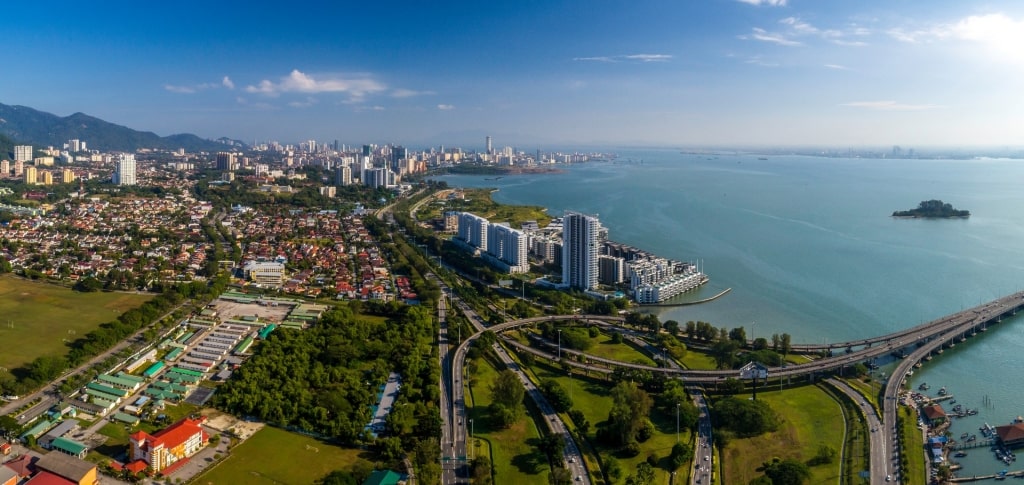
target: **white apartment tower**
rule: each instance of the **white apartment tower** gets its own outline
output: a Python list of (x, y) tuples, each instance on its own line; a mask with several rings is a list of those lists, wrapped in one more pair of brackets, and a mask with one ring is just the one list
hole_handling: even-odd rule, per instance
[(26, 162), (33, 160), (33, 147), (30, 145), (18, 145), (14, 147), (14, 153), (15, 161), (19, 161)]
[(524, 273), (529, 271), (527, 236), (524, 232), (511, 228), (505, 223), (490, 223), (487, 229), (487, 253), (500, 261), (502, 266), (507, 266), (507, 271), (511, 273)]
[(134, 154), (123, 153), (119, 157), (113, 179), (113, 182), (117, 185), (136, 185), (137, 181), (136, 176), (136, 163)]
[(563, 217), (562, 274), (562, 284), (574, 288), (589, 290), (597, 287), (599, 272), (600, 223), (597, 217), (573, 212), (566, 212)]
[(458, 238), (466, 242), (470, 245), (485, 251), (488, 249), (488, 232), (489, 220), (466, 212), (459, 213), (458, 232)]

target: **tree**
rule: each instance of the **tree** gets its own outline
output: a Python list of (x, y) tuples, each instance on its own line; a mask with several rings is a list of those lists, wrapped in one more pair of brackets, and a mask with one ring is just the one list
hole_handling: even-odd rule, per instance
[(810, 470), (805, 464), (793, 459), (780, 460), (776, 458), (770, 463), (764, 463), (765, 475), (770, 478), (773, 485), (801, 485), (811, 477)]
[(730, 340), (740, 343), (741, 346), (745, 346), (746, 342), (746, 337), (745, 328), (742, 326), (731, 329), (728, 335)]
[(613, 456), (608, 456), (604, 461), (604, 469), (608, 479), (612, 482), (617, 482), (622, 476), (623, 470), (618, 460)]
[(500, 404), (508, 408), (517, 409), (522, 403), (525, 393), (525, 389), (516, 373), (508, 368), (499, 373), (493, 384), (490, 387), (493, 402)]
[(566, 468), (556, 467), (549, 473), (548, 478), (549, 485), (572, 485), (573, 481), (572, 475)]
[(630, 475), (626, 480), (626, 485), (653, 485), (655, 476), (654, 473), (654, 469), (648, 462), (642, 462), (637, 465), (636, 472), (634, 475)]
[(471, 464), (471, 469), (472, 483), (475, 485), (493, 485), (493, 468), (489, 457), (482, 455), (474, 459)]
[(792, 350), (791, 345), (791, 336), (787, 333), (783, 333), (780, 338), (781, 353), (782, 353), (784, 357), (788, 355)]
[(640, 430), (648, 420), (648, 415), (653, 402), (650, 396), (633, 382), (621, 381), (612, 389), (613, 405), (608, 418), (607, 438), (614, 444), (621, 446), (637, 441)]
[(669, 458), (670, 460), (670, 465), (673, 470), (678, 469), (690, 461), (693, 457), (693, 452), (688, 443), (679, 442), (674, 445)]
[(722, 339), (714, 343), (711, 349), (711, 353), (716, 363), (717, 369), (730, 369), (734, 367), (736, 363), (736, 354), (739, 348), (739, 343), (733, 340)]
[(572, 406), (572, 401), (568, 393), (558, 382), (553, 379), (546, 379), (541, 382), (541, 389), (546, 398), (548, 399), (555, 411), (560, 413), (568, 411)]
[(674, 336), (677, 336), (680, 332), (680, 323), (674, 320), (669, 320), (664, 323), (664, 329), (668, 332)]
[(764, 400), (757, 401), (727, 397), (718, 401), (714, 407), (714, 417), (719, 426), (734, 431), (739, 437), (750, 437), (776, 430), (779, 424), (779, 418)]
[(827, 445), (823, 444), (818, 447), (816, 455), (807, 462), (808, 466), (814, 466), (833, 463), (838, 455), (837, 450)]

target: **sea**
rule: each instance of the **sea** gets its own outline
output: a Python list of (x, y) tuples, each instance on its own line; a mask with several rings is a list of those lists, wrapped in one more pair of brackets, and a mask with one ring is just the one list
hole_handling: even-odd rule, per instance
[[(707, 321), (718, 327), (745, 327), (749, 338), (789, 333), (794, 343), (838, 342), (874, 336), (913, 326), (1024, 289), (1024, 160), (992, 159), (952, 160), (830, 158), (807, 156), (764, 156), (742, 153), (687, 154), (675, 149), (617, 149), (613, 160), (555, 166), (563, 172), (496, 177), (453, 175), (439, 177), (453, 187), (494, 187), (493, 199), (502, 204), (541, 205), (554, 217), (568, 210), (597, 215), (613, 239), (671, 259), (698, 263), (711, 282), (680, 299), (694, 301), (731, 289), (727, 295), (708, 303), (654, 310), (662, 321)], [(964, 431), (979, 435), (982, 424), (1003, 425), (1024, 413), (1024, 311), (930, 361), (909, 379), (914, 389), (926, 381), (933, 396), (943, 386), (966, 408), (978, 408), (978, 415), (953, 421), (951, 431), (957, 440)], [(893, 211), (911, 209), (929, 199), (939, 199), (972, 213), (968, 219), (927, 220), (890, 217)], [(1024, 460), (1007, 466), (985, 447), (967, 451), (959, 476), (980, 475), (1024, 468)], [(881, 378), (892, 363), (875, 372)]]

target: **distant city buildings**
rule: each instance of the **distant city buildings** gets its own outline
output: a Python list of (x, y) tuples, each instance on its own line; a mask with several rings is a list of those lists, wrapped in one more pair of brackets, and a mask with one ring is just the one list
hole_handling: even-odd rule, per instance
[(216, 169), (222, 171), (233, 171), (239, 169), (239, 163), (237, 159), (237, 155), (235, 153), (221, 152), (216, 154)]
[(18, 145), (14, 147), (14, 153), (15, 161), (27, 162), (33, 160), (33, 147), (30, 145)]

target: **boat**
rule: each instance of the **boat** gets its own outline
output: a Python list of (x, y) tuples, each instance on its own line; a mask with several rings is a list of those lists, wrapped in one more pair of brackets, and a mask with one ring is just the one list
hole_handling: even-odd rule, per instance
[(963, 440), (969, 437), (970, 435), (970, 433), (966, 432), (964, 433), (962, 433), (962, 435), (960, 437), (961, 440)]
[(977, 435), (970, 435), (966, 440), (966, 442), (971, 442), (976, 440), (977, 439)]
[(918, 390), (925, 391), (930, 389), (930, 386), (926, 383), (921, 383)]
[(938, 392), (939, 397), (940, 396), (944, 396), (947, 394), (947, 390), (945, 386), (942, 386)]
[(954, 456), (959, 458), (966, 457), (968, 454), (966, 452), (960, 451), (961, 452), (957, 452)]

